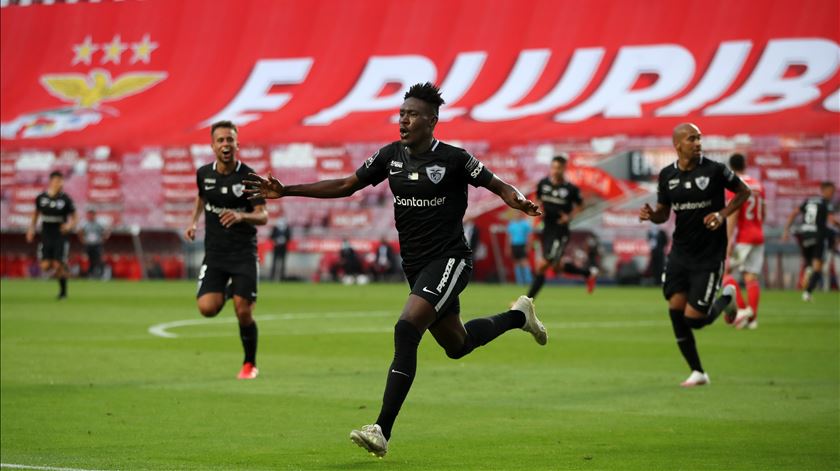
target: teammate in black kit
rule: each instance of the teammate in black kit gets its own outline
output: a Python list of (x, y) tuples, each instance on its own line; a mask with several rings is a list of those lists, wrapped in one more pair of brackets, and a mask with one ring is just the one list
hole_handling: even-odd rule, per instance
[(33, 212), (30, 225), (26, 234), (26, 240), (30, 243), (34, 240), (37, 222), (40, 215), (42, 226), (41, 241), (39, 249), (39, 254), (41, 269), (58, 279), (60, 288), (57, 299), (61, 300), (67, 298), (67, 277), (68, 273), (66, 263), (69, 250), (69, 242), (67, 234), (72, 232), (77, 222), (77, 217), (74, 204), (68, 195), (62, 191), (63, 187), (63, 175), (57, 171), (50, 173), (47, 191), (40, 193), (35, 200), (35, 208)]
[[(674, 128), (673, 141), (679, 159), (659, 173), (657, 205), (655, 211), (647, 203), (640, 209), (640, 219), (659, 224), (668, 221), (672, 207), (676, 215), (673, 245), (666, 265), (663, 292), (669, 304), (669, 312), (675, 336), (682, 354), (693, 372), (681, 386), (688, 387), (708, 384), (709, 378), (702, 368), (692, 331), (712, 323), (733, 300), (734, 288), (730, 285), (724, 288), (722, 296), (713, 302), (713, 297), (720, 287), (727, 245), (726, 218), (737, 210), (750, 196), (750, 188), (725, 166), (702, 156), (701, 135), (699, 128), (693, 124), (685, 123)], [(737, 195), (725, 206), (725, 189)]]
[(837, 221), (833, 214), (835, 210), (832, 201), (835, 191), (835, 184), (830, 181), (823, 181), (820, 186), (821, 195), (806, 199), (800, 206), (791, 213), (785, 226), (782, 237), (783, 243), (789, 239), (790, 228), (798, 215), (802, 213), (802, 224), (799, 231), (800, 243), (809, 274), (806, 283), (806, 288), (801, 296), (804, 301), (811, 301), (813, 291), (820, 283), (822, 279), (822, 273), (824, 253), (829, 236), (828, 224), (837, 225)]
[(555, 271), (561, 271), (582, 276), (586, 278), (588, 291), (592, 293), (597, 275), (597, 268), (591, 267), (587, 270), (568, 262), (560, 266), (561, 259), (570, 235), (569, 224), (580, 210), (583, 202), (581, 197), (579, 188), (566, 180), (564, 175), (567, 159), (563, 156), (555, 156), (551, 161), (550, 175), (538, 183), (536, 193), (536, 199), (541, 202), (544, 215), (542, 237), (543, 259), (536, 268), (534, 277), (527, 296), (533, 298), (539, 293), (545, 281), (545, 274), (548, 269), (553, 267)]
[(505, 203), (532, 216), (540, 214), (536, 204), (528, 200), (515, 188), (496, 177), (480, 162), (464, 150), (438, 141), (433, 136), (440, 106), (444, 103), (437, 88), (430, 83), (412, 85), (400, 109), (400, 140), (385, 146), (372, 156), (351, 177), (308, 184), (285, 186), (271, 176), (264, 178), (255, 175), (249, 183), (255, 195), (271, 198), (298, 196), (321, 198), (346, 197), (369, 185), (375, 185), (387, 179), (394, 196), (394, 211), (404, 268), (411, 291), (394, 330), (395, 353), (387, 378), (382, 407), (376, 423), (351, 432), (351, 440), (377, 456), (385, 456), (393, 424), (414, 379), (418, 344), (427, 329), (450, 358), (458, 359), (509, 330), (519, 328), (530, 332), (541, 346), (547, 342), (546, 331), (534, 312), (532, 300), (522, 295), (507, 312), (489, 317), (474, 319), (462, 325), (458, 294), (467, 286), (472, 266), (471, 251), (465, 239), (462, 222), (467, 205), (467, 185), (483, 186), (500, 196)]
[(245, 357), (238, 379), (252, 379), (257, 377), (256, 358), (258, 331), (252, 315), (257, 296), (258, 266), (255, 225), (265, 225), (268, 217), (264, 200), (258, 198), (248, 199), (243, 181), (252, 169), (235, 158), (238, 147), (238, 130), (231, 121), (220, 121), (211, 126), (212, 146), (216, 159), (214, 163), (203, 166), (197, 170), (198, 193), (191, 224), (185, 232), (185, 237), (194, 241), (198, 221), (201, 214), (205, 213), (205, 257), (200, 270), (196, 304), (201, 314), (206, 317), (216, 316), (222, 309), (227, 298), (232, 295)]

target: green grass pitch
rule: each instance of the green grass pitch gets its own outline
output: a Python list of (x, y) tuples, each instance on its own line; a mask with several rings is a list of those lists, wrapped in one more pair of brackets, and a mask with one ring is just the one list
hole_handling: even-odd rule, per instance
[[(539, 348), (527, 333), (512, 331), (460, 361), (449, 360), (428, 334), (421, 343), (417, 378), (394, 428), (388, 457), (373, 459), (348, 439), (349, 430), (375, 420), (393, 347), (391, 331), (408, 291), (404, 285), (262, 284), (256, 312), (260, 331), (258, 362), (262, 375), (255, 381), (235, 380), (242, 354), (231, 305), (216, 319), (168, 328), (174, 339), (149, 334), (154, 324), (201, 319), (194, 305), (194, 282), (71, 282), (68, 301), (55, 302), (56, 282), (2, 280), (0, 298), (2, 342), (2, 464), (93, 469), (249, 469), (470, 470), (474, 469), (817, 470), (840, 468), (840, 368), (838, 294), (817, 293), (814, 303), (802, 303), (797, 292), (764, 292), (758, 331), (737, 331), (720, 322), (696, 333), (702, 360), (712, 379), (711, 386), (687, 390), (677, 386), (689, 373), (674, 343), (665, 303), (657, 289), (598, 288), (590, 297), (582, 287), (545, 287), (536, 308), (549, 330), (549, 345)], [(463, 319), (500, 312), (522, 291), (518, 287), (473, 284), (462, 296)]]

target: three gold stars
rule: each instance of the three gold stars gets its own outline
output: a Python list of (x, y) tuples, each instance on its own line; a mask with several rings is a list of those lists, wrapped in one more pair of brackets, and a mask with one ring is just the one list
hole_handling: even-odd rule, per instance
[(103, 53), (99, 64), (106, 64), (110, 62), (116, 64), (120, 64), (123, 53), (130, 48), (133, 53), (128, 63), (133, 64), (140, 62), (146, 64), (150, 63), (152, 52), (158, 48), (159, 44), (151, 40), (149, 33), (143, 35), (139, 42), (127, 43), (122, 41), (121, 35), (117, 34), (109, 42), (98, 44), (94, 43), (90, 35), (86, 36), (82, 42), (72, 47), (74, 54), (71, 65), (83, 64), (90, 65), (93, 60), (93, 54), (99, 50)]

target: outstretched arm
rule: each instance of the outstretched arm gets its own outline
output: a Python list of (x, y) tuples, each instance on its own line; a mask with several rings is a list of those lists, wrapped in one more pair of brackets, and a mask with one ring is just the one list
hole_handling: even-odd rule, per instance
[(493, 176), (492, 180), (487, 184), (486, 188), (499, 196), (508, 206), (521, 211), (531, 216), (538, 216), (542, 214), (537, 204), (527, 199), (519, 190), (495, 176)]
[(316, 198), (340, 198), (349, 196), (366, 186), (355, 174), (339, 179), (325, 180), (313, 183), (285, 186), (269, 173), (266, 178), (253, 173), (243, 182), (249, 187), (244, 191), (250, 194), (252, 199), (258, 198), (275, 199), (290, 196), (296, 196)]

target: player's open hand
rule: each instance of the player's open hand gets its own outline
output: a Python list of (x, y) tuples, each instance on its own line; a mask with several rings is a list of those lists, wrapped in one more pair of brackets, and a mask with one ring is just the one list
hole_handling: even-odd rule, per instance
[(220, 223), (226, 228), (228, 228), (243, 221), (243, 217), (241, 212), (225, 209), (220, 214)]
[(256, 199), (260, 198), (269, 199), (283, 198), (285, 191), (285, 186), (269, 173), (265, 178), (251, 172), (248, 177), (243, 181), (246, 186), (245, 193), (250, 194), (249, 199)]
[(649, 204), (645, 203), (645, 205), (640, 209), (639, 218), (640, 221), (647, 221), (651, 220), (652, 215), (654, 211), (652, 207)]
[(184, 236), (187, 240), (194, 241), (195, 239), (196, 231), (196, 227), (193, 225), (184, 231)]
[(715, 212), (709, 214), (704, 217), (704, 224), (707, 229), (714, 231), (719, 229), (723, 226), (723, 222), (724, 218), (719, 212)]

